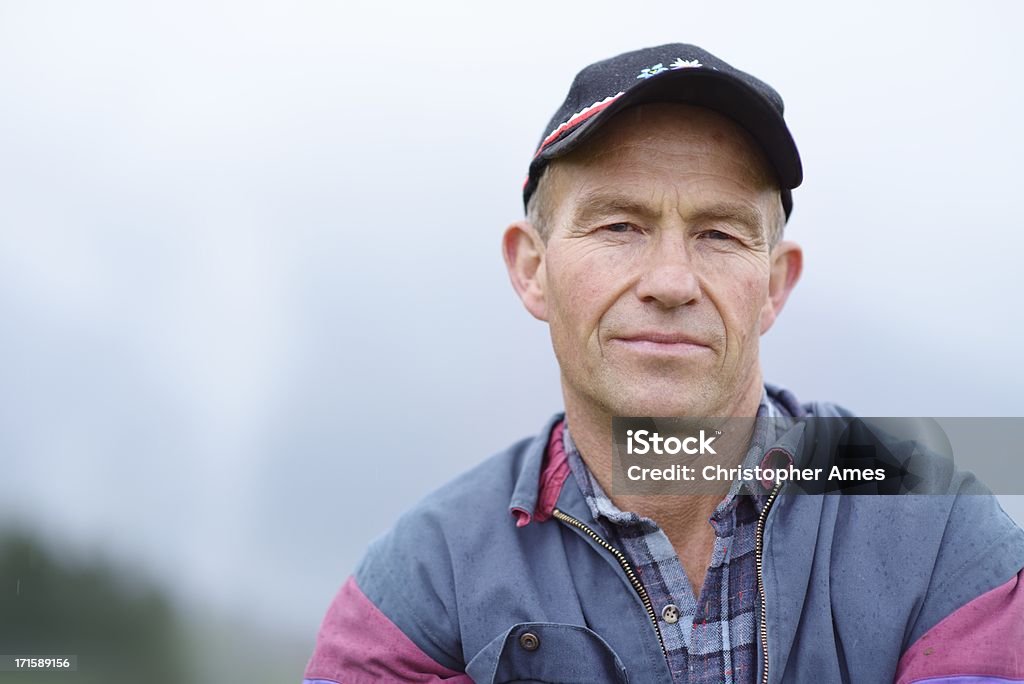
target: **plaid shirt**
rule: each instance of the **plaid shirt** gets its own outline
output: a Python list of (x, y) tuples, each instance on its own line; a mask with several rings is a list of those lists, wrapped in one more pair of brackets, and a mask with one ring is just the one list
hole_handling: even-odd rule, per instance
[[(728, 495), (717, 507), (709, 520), (715, 532), (713, 552), (698, 601), (677, 555), (667, 536), (653, 520), (631, 512), (622, 512), (607, 496), (580, 456), (566, 425), (563, 435), (564, 446), (571, 472), (578, 483), (594, 517), (601, 525), (610, 543), (620, 549), (628, 558), (650, 598), (658, 616), (673, 681), (691, 684), (740, 684), (755, 681), (757, 673), (757, 613), (759, 602), (755, 556), (757, 519), (767, 499), (767, 493), (758, 483), (750, 483), (750, 492), (745, 490), (746, 483), (734, 482)], [(773, 425), (778, 421), (758, 421), (744, 464), (749, 469), (760, 464), (767, 447), (775, 437)], [(756, 417), (778, 418), (789, 414), (764, 393)], [(673, 612), (670, 606), (674, 606), (679, 618), (672, 623)]]

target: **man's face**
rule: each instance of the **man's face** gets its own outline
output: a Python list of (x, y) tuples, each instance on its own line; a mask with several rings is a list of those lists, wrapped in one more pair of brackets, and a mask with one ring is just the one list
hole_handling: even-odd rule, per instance
[(759, 336), (769, 328), (782, 304), (769, 290), (773, 270), (780, 270), (769, 238), (781, 211), (779, 193), (761, 153), (737, 125), (711, 111), (683, 105), (661, 104), (636, 107), (620, 113), (583, 147), (549, 167), (545, 190), (550, 210), (546, 244), (538, 247), (536, 316), (549, 322), (567, 403), (613, 415), (731, 415), (757, 404), (762, 383), (758, 357)]

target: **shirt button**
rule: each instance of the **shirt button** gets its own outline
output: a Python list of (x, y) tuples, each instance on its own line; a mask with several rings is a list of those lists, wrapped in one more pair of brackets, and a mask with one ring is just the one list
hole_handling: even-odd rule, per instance
[(519, 642), (522, 648), (528, 651), (534, 651), (538, 649), (540, 644), (539, 638), (533, 632), (524, 632), (519, 638)]
[(665, 622), (671, 624), (675, 624), (679, 618), (679, 609), (673, 604), (667, 604), (662, 611), (662, 617)]

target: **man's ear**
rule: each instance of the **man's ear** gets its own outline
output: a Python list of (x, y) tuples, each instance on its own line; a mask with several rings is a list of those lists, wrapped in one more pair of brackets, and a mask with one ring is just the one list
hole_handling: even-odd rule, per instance
[(532, 224), (525, 220), (513, 222), (503, 234), (502, 249), (505, 262), (513, 286), (529, 313), (539, 320), (547, 321), (547, 310), (545, 294), (545, 245)]
[(781, 311), (789, 295), (795, 286), (801, 274), (803, 262), (802, 250), (795, 242), (782, 241), (773, 248), (771, 255), (771, 265), (768, 298), (761, 312), (760, 331), (762, 335), (769, 330)]

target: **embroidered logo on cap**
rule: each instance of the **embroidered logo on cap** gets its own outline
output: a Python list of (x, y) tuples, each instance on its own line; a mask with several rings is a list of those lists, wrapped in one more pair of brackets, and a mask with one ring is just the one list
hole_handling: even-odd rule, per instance
[(668, 66), (672, 69), (694, 68), (703, 66), (698, 59), (686, 60), (678, 58)]
[(669, 70), (661, 63), (659, 63), (647, 68), (644, 68), (637, 77), (639, 79), (644, 79), (649, 78), (657, 74)]
[(643, 69), (637, 77), (637, 79), (646, 79), (669, 70), (675, 70), (687, 68), (697, 68), (703, 66), (699, 60), (695, 59), (688, 60), (680, 58), (677, 58), (666, 68), (663, 63), (658, 63)]

